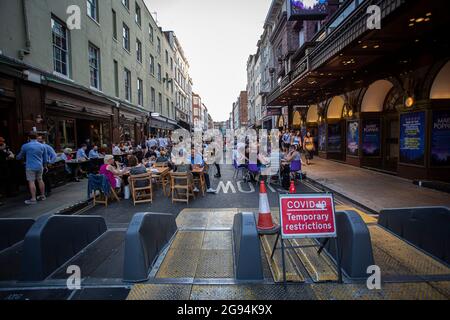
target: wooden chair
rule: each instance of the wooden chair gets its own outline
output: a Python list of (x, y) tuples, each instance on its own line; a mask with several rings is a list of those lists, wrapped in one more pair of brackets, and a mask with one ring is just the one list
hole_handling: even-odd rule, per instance
[(170, 174), (171, 184), (172, 203), (179, 202), (184, 202), (189, 204), (189, 200), (191, 196), (195, 199), (195, 195), (193, 191), (194, 187), (192, 178), (188, 172), (179, 172)]
[(114, 188), (111, 187), (111, 192), (109, 197), (104, 194), (104, 193), (100, 191), (98, 195), (96, 191), (94, 191), (93, 202), (94, 206), (96, 206), (98, 204), (104, 204), (106, 208), (108, 205), (109, 198), (113, 198), (114, 199), (118, 201), (116, 202), (120, 202), (120, 198), (119, 197), (115, 191)]
[(199, 189), (202, 194), (203, 198), (205, 196), (207, 188), (206, 184), (205, 175), (203, 171), (202, 173), (198, 173), (194, 174), (194, 180), (193, 178), (194, 184), (198, 189)]
[[(166, 196), (170, 197), (170, 191), (167, 191), (167, 187), (170, 186), (170, 178), (168, 174), (166, 174), (161, 176), (160, 176), (155, 179), (157, 184), (159, 184), (162, 186), (163, 194)], [(160, 163), (155, 163), (154, 166), (156, 168), (168, 168), (169, 166), (168, 162), (162, 162)]]
[[(132, 196), (134, 206), (138, 203), (152, 203), (153, 201), (152, 173), (145, 173), (140, 175), (132, 175), (129, 177), (130, 189)], [(142, 187), (138, 187), (139, 182), (143, 182), (146, 186)]]

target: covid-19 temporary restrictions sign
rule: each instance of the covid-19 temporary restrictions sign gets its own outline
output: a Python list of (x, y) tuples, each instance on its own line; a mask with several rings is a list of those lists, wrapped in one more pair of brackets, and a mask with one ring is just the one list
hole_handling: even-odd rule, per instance
[(283, 239), (294, 238), (329, 238), (336, 237), (336, 223), (333, 196), (332, 194), (302, 194), (300, 195), (280, 195), (280, 212), (281, 234)]

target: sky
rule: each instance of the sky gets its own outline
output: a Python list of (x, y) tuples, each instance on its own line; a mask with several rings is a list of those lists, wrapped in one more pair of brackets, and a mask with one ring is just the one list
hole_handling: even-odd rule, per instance
[(247, 60), (250, 54), (256, 54), (257, 42), (262, 34), (264, 22), (272, 0), (144, 0), (150, 12), (157, 12), (157, 20), (164, 31), (174, 31), (178, 38), (190, 64), (190, 74), (194, 83), (193, 91), (200, 95), (214, 121), (224, 121), (228, 119), (233, 105), (241, 91), (246, 90), (247, 77), (246, 68)]

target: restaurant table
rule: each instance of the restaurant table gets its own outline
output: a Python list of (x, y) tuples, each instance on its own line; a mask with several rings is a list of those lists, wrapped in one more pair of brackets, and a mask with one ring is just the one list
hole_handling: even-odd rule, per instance
[[(170, 168), (166, 167), (157, 167), (159, 168), (151, 167), (153, 168), (148, 168), (147, 171), (148, 173), (152, 173), (152, 177), (160, 181), (163, 187), (163, 191), (164, 195), (167, 195), (166, 192), (165, 188), (166, 184), (169, 184), (170, 187), (170, 180), (166, 180), (167, 177), (170, 172)], [(170, 191), (168, 195), (171, 196), (170, 195)]]
[(72, 159), (74, 160), (70, 160), (66, 161), (66, 164), (70, 167), (72, 172), (73, 178), (76, 181), (78, 181), (78, 174), (81, 167), (83, 165), (90, 163), (90, 160), (84, 160)]

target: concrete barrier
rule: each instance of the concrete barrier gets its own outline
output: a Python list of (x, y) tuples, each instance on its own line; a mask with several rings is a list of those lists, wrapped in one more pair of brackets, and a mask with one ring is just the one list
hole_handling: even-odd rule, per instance
[(446, 207), (419, 207), (416, 208), (385, 209), (380, 212), (378, 224), (430, 254), (447, 263), (450, 263), (450, 210)]
[(123, 279), (127, 282), (142, 282), (148, 279), (149, 272), (155, 261), (162, 251), (170, 241), (177, 231), (176, 219), (174, 215), (170, 214), (148, 213), (138, 213), (133, 217), (126, 234), (124, 261), (124, 270)]
[[(370, 234), (366, 224), (357, 212), (350, 210), (336, 212), (336, 220), (338, 240), (339, 249), (341, 257), (341, 267), (348, 277), (355, 279), (368, 278), (367, 269), (370, 265), (375, 265), (372, 248)], [(330, 239), (330, 240), (325, 248), (330, 255), (336, 260), (335, 239)]]
[(234, 218), (233, 228), (234, 244), (234, 256), (236, 275), (237, 280), (251, 281), (260, 280), (264, 279), (260, 247), (261, 249), (255, 218), (253, 213), (237, 213)]
[(23, 241), (26, 234), (35, 222), (35, 220), (31, 219), (0, 219), (0, 251), (10, 247), (19, 242)]
[(24, 240), (23, 251), (23, 256), (21, 266), (21, 281), (42, 281), (91, 243), (105, 233), (107, 229), (104, 218), (95, 216), (69, 216), (47, 215), (39, 218), (26, 235)]

